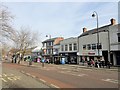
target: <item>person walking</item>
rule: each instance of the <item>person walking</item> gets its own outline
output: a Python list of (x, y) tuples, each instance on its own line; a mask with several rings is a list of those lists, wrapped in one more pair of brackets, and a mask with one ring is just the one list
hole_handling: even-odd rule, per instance
[(95, 63), (93, 59), (91, 59), (91, 64), (93, 68), (95, 64)]
[(28, 56), (29, 67), (31, 64), (32, 66), (32, 60), (30, 56)]
[(44, 67), (44, 65), (45, 59), (43, 57), (42, 62), (42, 67)]
[(110, 69), (111, 64), (110, 61), (107, 61), (107, 67)]
[(105, 64), (105, 61), (102, 57), (101, 63), (103, 68), (104, 68)]

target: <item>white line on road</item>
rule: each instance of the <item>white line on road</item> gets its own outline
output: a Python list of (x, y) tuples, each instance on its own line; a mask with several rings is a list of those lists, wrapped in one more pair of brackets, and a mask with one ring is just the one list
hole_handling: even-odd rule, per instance
[(118, 80), (112, 79), (101, 79), (104, 81), (114, 83), (118, 83)]
[(4, 74), (2, 75), (6, 77), (8, 75)]
[(45, 83), (46, 81), (42, 79), (38, 79), (41, 81)]
[(79, 77), (84, 76), (87, 74), (80, 74), (77, 76), (81, 76)]
[(52, 86), (56, 88), (61, 88), (53, 84), (49, 84)]
[(5, 82), (7, 82), (4, 78), (0, 78)]
[(27, 72), (26, 74), (30, 76), (29, 72), (28, 74)]
[[(80, 74), (78, 75), (78, 74), (71, 73), (69, 71), (64, 72), (64, 71), (60, 71), (60, 73), (69, 74), (69, 75), (73, 75), (73, 76), (79, 76), (79, 77), (82, 77), (82, 76), (88, 76), (86, 74)], [(67, 73), (68, 72), (68, 73)]]
[(24, 73), (26, 72), (22, 71), (20, 72)]
[(36, 76), (32, 75), (30, 75), (34, 78), (36, 78)]
[(60, 68), (63, 69), (68, 69), (66, 68)]
[(11, 82), (13, 79), (9, 77), (8, 78)]

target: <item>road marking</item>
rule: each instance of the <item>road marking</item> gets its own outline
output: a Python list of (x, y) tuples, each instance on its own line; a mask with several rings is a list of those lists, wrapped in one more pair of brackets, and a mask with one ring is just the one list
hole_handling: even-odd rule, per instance
[(36, 76), (32, 75), (30, 75), (34, 78), (36, 78)]
[(59, 68), (62, 69), (68, 69), (66, 68)]
[(80, 74), (77, 76), (81, 76), (79, 77), (84, 76), (87, 74)]
[(24, 73), (26, 72), (22, 71), (20, 72)]
[(11, 81), (14, 79), (10, 77), (6, 78), (9, 79)]
[(52, 86), (56, 88), (61, 88), (53, 84), (49, 84)]
[(1, 81), (7, 82), (4, 78), (0, 78), (3, 80)]
[(41, 81), (45, 83), (46, 81), (42, 79), (38, 79)]
[(28, 74), (27, 72), (26, 74), (30, 76), (29, 72)]
[(8, 75), (4, 74), (2, 75), (6, 77)]
[[(80, 75), (76, 74), (75, 74), (70, 71), (65, 71), (67, 72), (61, 71), (59, 72), (61, 73), (68, 74), (70, 75), (82, 77), (83, 76), (88, 76), (85, 74), (78, 74)], [(70, 72), (71, 73), (69, 73), (69, 72)]]
[(118, 80), (112, 79), (101, 79), (104, 81), (114, 83), (118, 83)]
[(20, 76), (14, 76), (15, 79), (20, 80)]

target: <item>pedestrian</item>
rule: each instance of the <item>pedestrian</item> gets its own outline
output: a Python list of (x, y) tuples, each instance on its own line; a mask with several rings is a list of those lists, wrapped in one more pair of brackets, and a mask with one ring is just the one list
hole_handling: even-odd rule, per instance
[(102, 58), (101, 62), (103, 69), (105, 65), (105, 61), (104, 58)]
[(32, 60), (30, 56), (28, 56), (29, 67), (31, 64), (32, 66)]
[(40, 62), (40, 58), (38, 56), (37, 60), (38, 64)]
[(90, 60), (88, 58), (87, 61), (88, 67), (92, 66), (91, 65)]
[(83, 57), (82, 62), (83, 67), (84, 66), (85, 60)]
[(97, 62), (97, 67), (100, 68), (100, 63), (98, 59)]
[(107, 67), (110, 69), (111, 64), (110, 61), (107, 61)]
[(91, 59), (91, 64), (93, 68), (95, 64), (95, 63), (93, 59)]
[(44, 65), (45, 59), (43, 57), (42, 62), (42, 67), (44, 67)]
[(15, 54), (12, 55), (12, 59), (11, 63), (15, 62), (14, 61)]

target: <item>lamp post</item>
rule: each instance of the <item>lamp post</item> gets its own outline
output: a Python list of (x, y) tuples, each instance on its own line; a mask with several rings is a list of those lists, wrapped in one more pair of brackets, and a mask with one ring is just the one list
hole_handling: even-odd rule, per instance
[(96, 11), (94, 11), (92, 15), (92, 17), (95, 17), (96, 15), (97, 25), (97, 44), (98, 54), (98, 58), (100, 56), (99, 47), (99, 37), (98, 24), (98, 15)]

